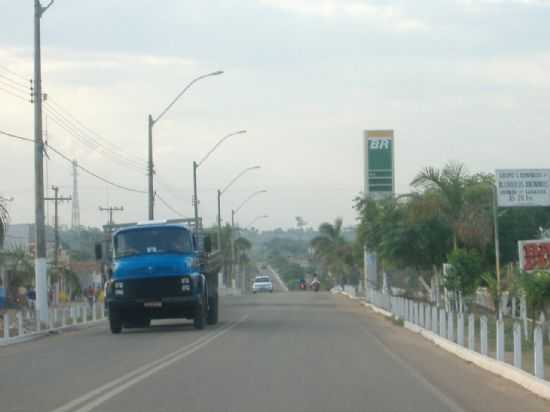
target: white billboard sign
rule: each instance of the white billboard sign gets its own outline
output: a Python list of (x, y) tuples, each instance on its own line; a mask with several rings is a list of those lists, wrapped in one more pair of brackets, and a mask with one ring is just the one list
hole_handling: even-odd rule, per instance
[(522, 207), (545, 206), (550, 206), (550, 169), (505, 169), (500, 170), (496, 170), (497, 201), (498, 207)]

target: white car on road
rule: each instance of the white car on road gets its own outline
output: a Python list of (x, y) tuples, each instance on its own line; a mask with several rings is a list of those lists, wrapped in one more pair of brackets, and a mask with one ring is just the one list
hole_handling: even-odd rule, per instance
[(268, 276), (263, 275), (261, 276), (256, 276), (256, 277), (253, 283), (252, 288), (253, 293), (262, 292), (268, 292), (272, 293), (273, 291), (273, 285), (270, 277)]

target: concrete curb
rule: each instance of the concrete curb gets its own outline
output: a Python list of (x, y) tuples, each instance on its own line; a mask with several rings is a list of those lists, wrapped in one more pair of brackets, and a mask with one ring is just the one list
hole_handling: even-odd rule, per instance
[(84, 323), (80, 323), (72, 325), (68, 325), (51, 329), (43, 330), (39, 332), (33, 332), (31, 333), (13, 337), (0, 339), (0, 347), (3, 347), (16, 344), (27, 342), (38, 339), (45, 336), (62, 332), (69, 329), (75, 329), (77, 330), (89, 328), (97, 325), (107, 320), (107, 318), (98, 320)]
[[(487, 357), (456, 344), (412, 323), (405, 321), (403, 326), (411, 331), (416, 333), (429, 340), (439, 347), (454, 355), (479, 367), (513, 382), (521, 386), (531, 392), (545, 399), (550, 400), (550, 382), (544, 380), (506, 363)], [(366, 302), (360, 302), (363, 306), (367, 307), (375, 312), (391, 318), (396, 317), (391, 313)]]

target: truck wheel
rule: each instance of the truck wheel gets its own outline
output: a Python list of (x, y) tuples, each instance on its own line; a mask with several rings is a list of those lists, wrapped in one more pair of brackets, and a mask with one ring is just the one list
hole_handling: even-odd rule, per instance
[(198, 304), (195, 311), (194, 321), (193, 322), (195, 329), (200, 330), (204, 329), (206, 324), (207, 311), (206, 310), (205, 299), (203, 298), (201, 303)]
[(122, 330), (122, 321), (119, 313), (112, 311), (110, 311), (109, 318), (110, 330), (112, 334), (120, 334)]
[(218, 312), (219, 314), (218, 305), (218, 294), (214, 294), (216, 295), (211, 296), (209, 300), (208, 314), (208, 318), (207, 320), (209, 325), (214, 325), (218, 323)]

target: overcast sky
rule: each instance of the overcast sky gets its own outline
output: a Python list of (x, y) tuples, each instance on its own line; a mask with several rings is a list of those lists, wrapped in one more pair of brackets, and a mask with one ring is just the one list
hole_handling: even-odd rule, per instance
[[(199, 170), (199, 195), (202, 214), (209, 223), (215, 220), (217, 191), (243, 168), (259, 164), (263, 168), (244, 177), (223, 197), (224, 220), (230, 220), (230, 211), (255, 190), (269, 190), (243, 207), (237, 219), (244, 226), (260, 214), (271, 217), (257, 223), (259, 228), (292, 227), (298, 214), (313, 226), (341, 215), (347, 225), (356, 223), (352, 200), (363, 188), (362, 130), (385, 128), (396, 130), (397, 192), (406, 192), (415, 173), (426, 165), (441, 166), (449, 160), (463, 161), (471, 172), (517, 167), (549, 167), (550, 124), (548, 120), (550, 93), (550, 2), (545, 0), (375, 0), (118, 0), (57, 0), (42, 19), (44, 90), (55, 113), (45, 116), (49, 142), (94, 172), (132, 188), (146, 190), (147, 114), (157, 116), (184, 86), (196, 76), (221, 69), (226, 73), (197, 83), (155, 127), (154, 146), (158, 194), (181, 213), (192, 216), (192, 161), (200, 159), (223, 135), (244, 128), (249, 132), (226, 141)], [(32, 105), (16, 97), (26, 93), (22, 86), (32, 73), (32, 0), (0, 0), (0, 129), (31, 138), (33, 130)], [(33, 145), (0, 137), (0, 196), (16, 198), (9, 206), (13, 222), (33, 221)], [(94, 178), (80, 174), (81, 223), (98, 226), (107, 218), (97, 207), (125, 205), (119, 221), (143, 220), (147, 213), (146, 196), (109, 187)], [(123, 150), (126, 163), (84, 145), (59, 126), (59, 113), (74, 118)], [(71, 166), (52, 153), (47, 164), (48, 185), (60, 185), (63, 196), (72, 194)], [(156, 217), (175, 218), (175, 214), (157, 202)], [(61, 223), (70, 223), (70, 203), (61, 207)]]

